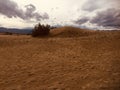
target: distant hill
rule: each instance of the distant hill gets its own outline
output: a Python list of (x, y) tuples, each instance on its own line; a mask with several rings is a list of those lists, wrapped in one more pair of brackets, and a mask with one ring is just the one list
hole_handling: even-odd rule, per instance
[(74, 37), (87, 36), (91, 35), (96, 34), (97, 31), (93, 30), (81, 29), (76, 27), (66, 26), (64, 27), (56, 28), (50, 31), (51, 36), (60, 37)]
[(19, 34), (31, 34), (32, 32), (32, 28), (20, 29), (14, 28), (10, 28), (0, 27), (0, 33), (6, 33)]

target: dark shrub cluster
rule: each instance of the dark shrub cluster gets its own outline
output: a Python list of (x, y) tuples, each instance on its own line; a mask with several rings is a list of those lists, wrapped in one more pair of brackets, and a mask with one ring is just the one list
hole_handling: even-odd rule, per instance
[(12, 35), (12, 33), (10, 32), (6, 32), (3, 34), (8, 35)]
[(50, 25), (46, 25), (42, 24), (42, 26), (39, 22), (39, 24), (37, 24), (34, 28), (32, 32), (32, 36), (35, 37), (40, 37), (48, 35), (50, 30)]

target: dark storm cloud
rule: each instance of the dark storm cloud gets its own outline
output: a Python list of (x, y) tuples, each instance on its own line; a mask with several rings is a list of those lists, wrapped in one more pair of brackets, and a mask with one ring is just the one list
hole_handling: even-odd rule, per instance
[(38, 12), (34, 12), (36, 11), (36, 7), (33, 5), (32, 4), (28, 5), (25, 6), (26, 10), (27, 11), (24, 11), (18, 7), (17, 3), (14, 2), (10, 0), (0, 0), (0, 14), (2, 14), (8, 17), (8, 18), (17, 17), (21, 18), (22, 19), (27, 20), (36, 19), (34, 20), (48, 19), (49, 17), (46, 13), (42, 15), (41, 16)]
[(113, 27), (120, 28), (120, 9), (119, 9), (111, 8), (113, 9), (108, 9), (104, 11), (100, 12), (98, 12), (96, 17), (93, 17), (90, 21), (90, 23), (97, 24), (98, 26), (109, 27)]

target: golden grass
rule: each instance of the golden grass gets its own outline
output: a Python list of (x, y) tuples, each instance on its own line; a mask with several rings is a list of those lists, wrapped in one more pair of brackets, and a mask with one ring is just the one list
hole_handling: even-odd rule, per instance
[(50, 36), (57, 37), (74, 37), (87, 36), (92, 35), (96, 33), (96, 31), (92, 30), (87, 30), (73, 27), (67, 26), (65, 27), (63, 27), (51, 30), (50, 34), (52, 35)]
[[(51, 31), (51, 35), (54, 37), (40, 38), (32, 38), (31, 36), (27, 36), (21, 35), (23, 36), (11, 35), (0, 35), (0, 90), (119, 90), (120, 88), (120, 31), (90, 31), (88, 30), (84, 31), (85, 30), (78, 31), (78, 29), (73, 28), (71, 29), (67, 27), (63, 28), (59, 28), (61, 29)], [(76, 33), (74, 33), (75, 32), (77, 32), (77, 36), (76, 38)], [(75, 35), (72, 35), (72, 31), (74, 34)], [(81, 35), (81, 33), (83, 34), (85, 35)]]

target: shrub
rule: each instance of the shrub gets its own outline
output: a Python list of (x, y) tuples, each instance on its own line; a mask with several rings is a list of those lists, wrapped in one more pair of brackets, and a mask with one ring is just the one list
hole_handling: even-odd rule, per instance
[(6, 32), (3, 34), (8, 35), (12, 35), (12, 33), (10, 32)]
[(50, 30), (50, 25), (43, 25), (45, 24), (41, 25), (40, 23), (38, 24), (37, 24), (34, 28), (32, 32), (32, 36), (35, 37), (39, 37), (48, 35)]

